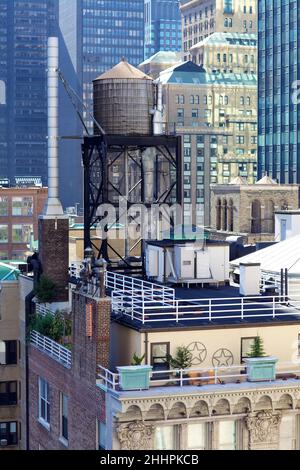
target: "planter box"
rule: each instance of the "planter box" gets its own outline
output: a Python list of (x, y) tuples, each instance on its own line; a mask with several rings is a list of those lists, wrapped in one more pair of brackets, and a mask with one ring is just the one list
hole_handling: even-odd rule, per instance
[(247, 366), (247, 371), (248, 381), (253, 382), (274, 381), (276, 378), (276, 364), (278, 361), (278, 359), (274, 357), (264, 357), (260, 358), (248, 358), (244, 360)]
[(150, 377), (152, 370), (152, 366), (129, 366), (125, 367), (117, 367), (118, 372), (120, 377), (120, 385), (121, 389), (125, 391), (149, 389), (150, 385)]

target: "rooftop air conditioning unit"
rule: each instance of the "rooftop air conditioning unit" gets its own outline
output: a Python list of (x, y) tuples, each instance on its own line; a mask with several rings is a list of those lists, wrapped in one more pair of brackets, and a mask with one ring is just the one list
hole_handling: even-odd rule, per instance
[(1, 439), (0, 442), (0, 446), (3, 447), (4, 447), (8, 445), (8, 441), (5, 439)]

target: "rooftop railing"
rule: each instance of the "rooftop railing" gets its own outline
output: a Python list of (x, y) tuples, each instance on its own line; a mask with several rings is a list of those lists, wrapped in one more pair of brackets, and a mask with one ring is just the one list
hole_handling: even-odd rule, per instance
[[(145, 281), (141, 279), (128, 276), (113, 272), (107, 271), (105, 277), (105, 284), (107, 289), (112, 292), (121, 292), (125, 291), (134, 297), (139, 293), (145, 291), (149, 294), (149, 298), (153, 300), (159, 298), (164, 302), (175, 299), (175, 289), (166, 286)], [(89, 294), (95, 297), (100, 294), (100, 287), (95, 278), (93, 281), (87, 282), (84, 287), (87, 294)], [(80, 278), (80, 273), (83, 268), (83, 263), (73, 263), (70, 269), (70, 273), (71, 277), (76, 278), (79, 282)]]
[(72, 352), (63, 346), (47, 337), (46, 337), (35, 331), (31, 331), (30, 340), (31, 344), (41, 351), (47, 354), (62, 365), (67, 368), (71, 368), (72, 364)]
[[(247, 372), (245, 364), (238, 365), (200, 368), (179, 369), (159, 371), (153, 370), (149, 388), (177, 386), (175, 387), (200, 386), (209, 385), (213, 386), (231, 384), (240, 384), (247, 383)], [(97, 384), (105, 391), (111, 390), (116, 391), (121, 391), (120, 382), (120, 375), (98, 365), (98, 380)], [(282, 362), (277, 365), (276, 380), (286, 380), (291, 379), (300, 380), (300, 364), (289, 363)]]
[(206, 322), (212, 322), (218, 320), (240, 320), (242, 321), (254, 319), (260, 320), (269, 318), (272, 319), (278, 319), (288, 317), (300, 317), (300, 296), (293, 296), (293, 301), (291, 301), (285, 296), (266, 296), (222, 298), (200, 299), (183, 299), (161, 298), (159, 291), (157, 294), (150, 289), (145, 288), (126, 291), (112, 291), (112, 311), (119, 316), (144, 324), (159, 322), (191, 322), (196, 320)]

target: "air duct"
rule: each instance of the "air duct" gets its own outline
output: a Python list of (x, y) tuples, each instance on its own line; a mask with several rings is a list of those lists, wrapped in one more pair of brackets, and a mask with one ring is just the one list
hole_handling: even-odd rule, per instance
[(48, 37), (48, 49), (47, 78), (48, 100), (48, 184), (48, 199), (44, 211), (44, 216), (59, 216), (63, 215), (63, 209), (58, 194), (59, 177), (58, 158), (58, 93), (59, 77), (58, 73), (59, 69), (59, 52), (58, 37)]

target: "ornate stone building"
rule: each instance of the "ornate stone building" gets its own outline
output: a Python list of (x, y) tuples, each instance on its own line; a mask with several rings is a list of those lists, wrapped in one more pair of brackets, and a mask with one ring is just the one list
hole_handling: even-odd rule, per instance
[(300, 419), (300, 393), (297, 381), (287, 382), (279, 381), (274, 383), (254, 386), (244, 384), (205, 386), (200, 388), (190, 387), (182, 389), (168, 388), (136, 393), (122, 392), (113, 395), (108, 394), (108, 407), (110, 411), (110, 448), (126, 450), (211, 450), (260, 450), (299, 449), (300, 441), (299, 429)]
[(191, 60), (191, 55), (190, 50), (192, 46), (196, 44), (215, 32), (244, 33), (257, 33), (257, 9), (255, 0), (246, 0), (242, 2), (239, 0), (191, 0), (181, 2), (183, 46), (184, 60)]
[[(175, 66), (164, 71), (160, 74), (159, 81), (163, 89), (163, 119), (167, 132), (175, 133), (183, 136), (183, 173), (184, 203), (191, 206), (190, 215), (195, 215), (204, 208), (204, 224), (208, 227), (210, 220), (210, 185), (217, 183), (228, 183), (233, 177), (240, 176), (247, 177), (248, 183), (254, 183), (256, 179), (257, 153), (257, 113), (256, 109), (257, 95), (257, 86), (256, 75), (250, 74), (240, 74), (217, 72), (213, 74), (191, 62), (187, 62)], [(201, 218), (195, 218), (189, 222), (201, 224)]]
[(200, 42), (191, 47), (192, 61), (203, 67), (208, 71), (213, 72), (236, 73), (257, 74), (257, 38), (256, 34), (224, 33), (214, 33)]
[(275, 211), (289, 209), (291, 210), (298, 209), (299, 185), (280, 185), (270, 178), (266, 176), (254, 184), (248, 184), (246, 180), (240, 177), (233, 179), (230, 184), (212, 185), (211, 216), (211, 228), (219, 234), (224, 233), (227, 237), (229, 234), (239, 235), (243, 235), (248, 243), (259, 241), (273, 241), (275, 232)]

